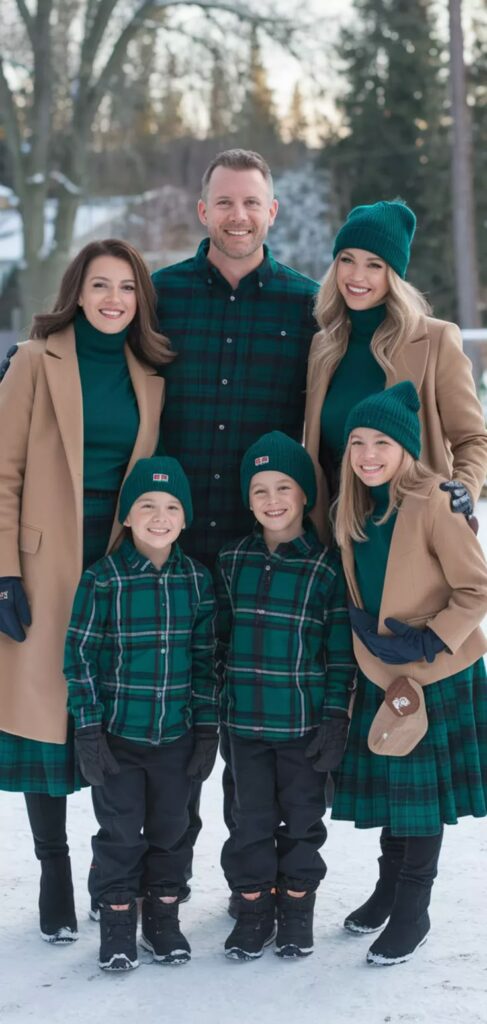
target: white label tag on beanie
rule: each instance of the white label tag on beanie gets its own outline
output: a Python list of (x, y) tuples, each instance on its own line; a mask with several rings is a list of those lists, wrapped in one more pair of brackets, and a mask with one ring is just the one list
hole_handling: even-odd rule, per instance
[(268, 464), (270, 460), (268, 456), (263, 456), (255, 458), (254, 463), (255, 466), (263, 465), (264, 464)]
[(167, 474), (161, 473), (153, 473), (152, 476), (152, 480), (155, 482), (167, 482), (169, 481), (169, 477)]

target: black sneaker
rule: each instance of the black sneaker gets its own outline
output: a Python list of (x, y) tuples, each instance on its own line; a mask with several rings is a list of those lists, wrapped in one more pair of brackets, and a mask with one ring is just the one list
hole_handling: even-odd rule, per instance
[(227, 958), (243, 961), (253, 960), (262, 956), (265, 946), (271, 944), (275, 937), (276, 931), (274, 918), (275, 914), (275, 895), (268, 891), (255, 900), (248, 900), (238, 893), (234, 893), (234, 904), (238, 912), (236, 924), (225, 942), (224, 950)]
[(75, 910), (70, 860), (69, 856), (62, 855), (41, 860), (41, 874), (39, 899), (40, 929), (41, 937), (44, 941), (54, 944), (67, 944), (76, 941), (78, 937), (77, 922)]
[(152, 952), (154, 960), (160, 963), (171, 965), (178, 965), (188, 962), (191, 958), (191, 951), (190, 946), (180, 929), (178, 915), (178, 901), (171, 903), (165, 903), (157, 897), (149, 894), (143, 899), (142, 910), (142, 932), (140, 943), (146, 949)]
[(138, 967), (136, 938), (137, 924), (137, 909), (135, 901), (131, 901), (127, 910), (114, 910), (109, 906), (104, 904), (100, 905), (100, 936), (101, 940), (98, 964), (101, 969), (108, 971), (127, 971)]
[(302, 897), (292, 897), (280, 891), (277, 898), (277, 933), (275, 953), (282, 958), (299, 958), (308, 956), (313, 953), (313, 919), (315, 899), (315, 893), (310, 893)]

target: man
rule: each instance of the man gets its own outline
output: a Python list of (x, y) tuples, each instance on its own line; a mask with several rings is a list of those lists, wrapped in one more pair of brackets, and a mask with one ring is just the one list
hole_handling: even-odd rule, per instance
[[(277, 214), (278, 201), (274, 198), (272, 176), (266, 161), (256, 152), (236, 149), (219, 153), (204, 173), (197, 215), (209, 234), (192, 258), (155, 272), (152, 279), (157, 292), (160, 329), (168, 336), (178, 355), (172, 364), (163, 368), (167, 386), (162, 423), (163, 450), (180, 460), (190, 480), (194, 506), (194, 524), (181, 537), (182, 549), (212, 568), (222, 544), (252, 531), (252, 514), (241, 503), (239, 469), (244, 451), (263, 434), (276, 428), (301, 441), (303, 426), (307, 355), (316, 326), (312, 312), (318, 284), (275, 260), (264, 242)], [(227, 762), (224, 774), (225, 822), (230, 829), (233, 783), (228, 766), (228, 738), (224, 729), (221, 736), (222, 754)], [(197, 812), (199, 793), (195, 793), (194, 805), (190, 809), (193, 843), (202, 825)]]
[(195, 513), (193, 525), (183, 537), (182, 548), (211, 567), (222, 544), (250, 531), (253, 522), (250, 513), (240, 507), (239, 465), (244, 452), (260, 435), (276, 428), (301, 441), (307, 357), (310, 342), (316, 327), (312, 312), (317, 283), (275, 261), (264, 242), (278, 210), (269, 167), (260, 155), (236, 148), (219, 154), (205, 171), (197, 214), (209, 233), (192, 258), (156, 272), (152, 279), (157, 292), (159, 323), (178, 355), (170, 367), (163, 367), (168, 387), (162, 423), (162, 442), (167, 453), (180, 459), (191, 481)]

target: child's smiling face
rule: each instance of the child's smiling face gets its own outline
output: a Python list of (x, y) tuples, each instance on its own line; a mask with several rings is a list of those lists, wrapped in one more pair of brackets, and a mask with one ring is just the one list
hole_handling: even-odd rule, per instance
[(366, 486), (377, 486), (389, 482), (397, 472), (403, 460), (404, 450), (400, 444), (390, 437), (374, 429), (365, 427), (354, 429), (350, 436), (349, 445), (351, 464), (353, 471)]
[(270, 539), (279, 543), (291, 540), (298, 536), (302, 533), (302, 524), (304, 509), (307, 499), (305, 493), (296, 481), (286, 474), (271, 470), (267, 470), (254, 475), (250, 481), (249, 494), (250, 507), (259, 523), (263, 526), (265, 539)]
[(134, 502), (126, 519), (124, 525), (131, 528), (134, 545), (140, 552), (156, 562), (160, 561), (161, 555), (168, 555), (172, 544), (176, 541), (185, 525), (185, 518), (182, 504), (177, 498), (166, 492), (158, 491), (144, 493)]

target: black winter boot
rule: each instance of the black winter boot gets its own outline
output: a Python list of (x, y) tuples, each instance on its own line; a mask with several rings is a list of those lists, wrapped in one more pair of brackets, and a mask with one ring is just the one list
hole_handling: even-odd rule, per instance
[(291, 958), (304, 957), (313, 953), (313, 919), (316, 894), (313, 892), (301, 897), (290, 896), (283, 892), (279, 892), (277, 898), (277, 933), (275, 953), (282, 958)]
[(152, 953), (155, 961), (165, 964), (176, 965), (188, 962), (191, 958), (191, 951), (190, 946), (180, 929), (178, 915), (178, 901), (171, 903), (165, 903), (157, 896), (149, 893), (143, 898), (142, 909), (142, 933), (140, 941), (141, 945)]
[(418, 948), (425, 943), (430, 927), (430, 921), (427, 909), (430, 901), (431, 889), (411, 883), (398, 882), (396, 888), (396, 896), (388, 924), (367, 952), (367, 963), (385, 966), (407, 962)]
[(47, 858), (41, 860), (41, 873), (39, 903), (41, 937), (47, 942), (55, 944), (65, 944), (73, 942), (78, 938), (77, 921), (75, 911), (70, 859), (66, 854)]
[(392, 836), (389, 829), (383, 829), (380, 839), (382, 854), (378, 859), (379, 867), (379, 878), (374, 891), (367, 901), (347, 916), (344, 922), (345, 929), (354, 934), (365, 934), (374, 932), (382, 928), (391, 912), (394, 901), (396, 884), (403, 861), (406, 843), (406, 838)]
[(100, 904), (100, 948), (98, 964), (101, 969), (108, 971), (127, 971), (138, 967), (136, 938), (137, 926), (137, 906), (133, 899), (126, 910), (113, 910), (111, 906), (104, 904)]
[(394, 902), (388, 925), (370, 948), (367, 955), (367, 962), (376, 965), (392, 965), (406, 962), (425, 941), (430, 928), (430, 921), (428, 911), (433, 883), (437, 873), (437, 868), (443, 832), (433, 836), (407, 837), (404, 859), (397, 882)]
[(271, 944), (276, 934), (275, 923), (275, 893), (269, 892), (264, 892), (255, 900), (245, 899), (240, 893), (234, 893), (232, 898), (238, 914), (235, 926), (225, 942), (224, 949), (227, 958), (243, 961), (253, 960), (262, 956), (265, 946)]

